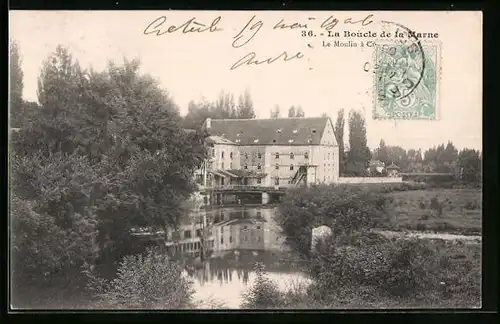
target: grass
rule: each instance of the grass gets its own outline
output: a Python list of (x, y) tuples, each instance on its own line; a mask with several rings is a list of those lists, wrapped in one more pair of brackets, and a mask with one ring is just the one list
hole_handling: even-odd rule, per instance
[(393, 192), (386, 194), (388, 200), (387, 211), (391, 217), (390, 223), (386, 225), (388, 230), (411, 230), (441, 232), (468, 235), (480, 235), (482, 226), (482, 192), (478, 189), (429, 189), (425, 190), (420, 190)]

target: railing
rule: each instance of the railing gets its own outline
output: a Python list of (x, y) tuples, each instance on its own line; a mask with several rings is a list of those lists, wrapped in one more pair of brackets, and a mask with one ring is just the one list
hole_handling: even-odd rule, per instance
[(216, 186), (212, 187), (213, 190), (218, 191), (256, 191), (260, 192), (271, 191), (281, 191), (285, 189), (286, 188), (280, 187), (263, 186), (247, 185), (218, 185), (220, 186)]

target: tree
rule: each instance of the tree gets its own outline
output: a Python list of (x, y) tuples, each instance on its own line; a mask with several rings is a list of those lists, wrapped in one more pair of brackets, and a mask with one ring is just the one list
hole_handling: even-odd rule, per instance
[(305, 113), (301, 106), (298, 106), (296, 110), (295, 117), (305, 117)]
[(359, 112), (351, 111), (349, 115), (349, 142), (350, 150), (347, 159), (347, 164), (346, 168), (349, 173), (358, 176), (366, 174), (366, 169), (368, 162), (371, 158), (371, 152), (367, 146), (366, 129), (364, 119)]
[(342, 109), (337, 113), (337, 118), (334, 129), (334, 133), (336, 137), (338, 145), (339, 145), (339, 171), (340, 175), (343, 175), (345, 171), (345, 167), (346, 159), (345, 153), (344, 132), (344, 126), (345, 122), (344, 117), (344, 110)]
[(237, 112), (238, 110), (238, 118), (245, 119), (252, 119), (256, 117), (255, 112), (253, 106), (253, 102), (251, 98), (251, 96), (248, 90), (245, 90), (243, 94), (239, 96)]
[(191, 129), (200, 129), (204, 122), (208, 118), (216, 118), (216, 113), (214, 112), (214, 108), (213, 104), (208, 102), (205, 99), (204, 101), (197, 103), (190, 101), (188, 105), (188, 111), (187, 115), (183, 118), (183, 124), (184, 128)]
[(402, 169), (406, 169), (408, 165), (408, 160), (407, 153), (405, 149), (399, 146), (387, 146), (387, 159), (388, 157), (387, 163), (393, 163), (400, 167)]
[(324, 112), (324, 113), (321, 114), (321, 117), (328, 117), (328, 114)]
[[(183, 213), (182, 204), (196, 188), (192, 174), (205, 158), (204, 134), (200, 132), (185, 132), (182, 126), (178, 108), (170, 97), (151, 76), (139, 74), (139, 60), (126, 61), (121, 67), (111, 63), (104, 72), (82, 71), (65, 48), (59, 47), (44, 63), (39, 80), (39, 95), (42, 108), (30, 127), (13, 134), (12, 174), (13, 188), (12, 195), (19, 197), (17, 208), (26, 211), (22, 219), (16, 212), (12, 214), (14, 226), (13, 234), (21, 251), (20, 256), (32, 259), (31, 273), (48, 273), (48, 280), (59, 274), (56, 270), (69, 266), (78, 267), (84, 261), (92, 262), (95, 250), (99, 252), (99, 261), (114, 261), (133, 251), (131, 228), (149, 226), (156, 228), (176, 227)], [(54, 260), (46, 266), (37, 254), (43, 247)], [(31, 245), (23, 241), (27, 236)], [(38, 233), (31, 237), (27, 233)], [(54, 243), (47, 236), (54, 237)]]
[(294, 106), (291, 106), (288, 111), (288, 117), (295, 117), (296, 115), (296, 110)]
[(443, 171), (448, 172), (453, 172), (456, 168), (456, 164), (458, 157), (458, 151), (451, 141), (448, 141), (448, 142), (444, 150), (442, 157)]
[(386, 146), (385, 141), (382, 139), (381, 138), (379, 145), (379, 146), (374, 152), (374, 156), (373, 158), (380, 161), (385, 163), (386, 166), (392, 162), (393, 161), (390, 161), (388, 149)]
[(458, 157), (457, 165), (460, 179), (468, 183), (477, 184), (481, 185), (482, 173), (482, 166), (481, 155), (479, 151), (473, 149), (469, 149), (465, 148), (459, 152)]
[(130, 251), (130, 228), (135, 227), (147, 226), (164, 229), (177, 227), (183, 212), (182, 204), (196, 188), (193, 172), (200, 166), (205, 156), (205, 150), (203, 142), (205, 135), (199, 132), (192, 133), (183, 131), (178, 108), (165, 91), (161, 89), (156, 81), (148, 75), (140, 75), (139, 64), (136, 60), (129, 62), (125, 61), (123, 66), (110, 65), (108, 69), (109, 81), (116, 91), (111, 93), (113, 100), (106, 101), (110, 111), (118, 111), (112, 120), (113, 127), (109, 128), (109, 134), (113, 140), (106, 155), (106, 159), (99, 166), (98, 170), (106, 181), (101, 183), (105, 191), (100, 197), (97, 212), (99, 219), (99, 240), (102, 245), (103, 257), (115, 260)]
[(279, 105), (276, 105), (272, 111), (271, 109), (270, 116), (272, 118), (279, 118), (280, 116), (280, 109)]
[(9, 87), (10, 119), (10, 123), (12, 127), (21, 127), (23, 123), (24, 117), (24, 108), (22, 96), (23, 90), (23, 72), (21, 68), (21, 61), (19, 45), (16, 41), (12, 40), (10, 42), (9, 79)]
[(408, 165), (405, 171), (418, 173), (423, 172), (423, 161), (421, 153), (421, 150), (410, 149), (407, 153), (408, 161)]
[(218, 99), (214, 102), (210, 102), (204, 99), (197, 103), (190, 101), (188, 105), (188, 112), (183, 119), (183, 128), (199, 130), (207, 118), (220, 119), (237, 119), (256, 118), (252, 101), (248, 91), (239, 96), (237, 106), (234, 101), (234, 95), (223, 91), (220, 92)]
[(98, 178), (87, 158), (74, 155), (53, 154), (47, 158), (42, 153), (26, 157), (17, 156), (13, 151), (14, 155), (11, 172), (12, 189), (11, 198), (12, 272), (17, 304), (26, 302), (25, 298), (33, 296), (20, 296), (20, 292), (28, 287), (36, 287), (50, 282), (54, 285), (72, 283), (74, 289), (78, 289), (79, 267), (86, 263), (93, 263), (98, 255), (96, 214), (92, 201), (92, 189)]
[(66, 48), (58, 46), (55, 52), (50, 55), (43, 63), (38, 81), (38, 100), (41, 106), (41, 110), (37, 118), (38, 119), (36, 128), (39, 132), (37, 141), (44, 149), (46, 153), (62, 152), (68, 154), (72, 153), (79, 147), (75, 138), (85, 124), (87, 120), (86, 112), (83, 111), (85, 107), (82, 103), (82, 97), (84, 93), (85, 81), (85, 73)]

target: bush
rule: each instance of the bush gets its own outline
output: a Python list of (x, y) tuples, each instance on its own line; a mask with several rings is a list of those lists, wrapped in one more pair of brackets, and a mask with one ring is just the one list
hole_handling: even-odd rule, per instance
[(331, 304), (359, 302), (359, 307), (375, 302), (379, 299), (400, 300), (410, 300), (434, 306), (437, 302), (460, 301), (464, 304), (471, 301), (473, 305), (480, 297), (480, 263), (478, 254), (465, 259), (461, 259), (459, 269), (452, 256), (458, 253), (458, 248), (449, 243), (407, 238), (386, 239), (376, 235), (371, 237), (362, 232), (347, 239), (331, 239), (318, 246), (317, 251), (312, 257), (311, 273), (315, 283), (311, 288), (315, 299)]
[(442, 205), (439, 201), (437, 197), (433, 197), (430, 202), (429, 208), (435, 211), (436, 212), (438, 217), (442, 215)]
[(467, 202), (464, 206), (465, 209), (469, 210), (473, 210), (480, 209), (481, 207), (479, 203), (475, 200), (471, 200), (473, 201), (467, 201)]
[(264, 270), (264, 265), (261, 263), (256, 263), (255, 267), (256, 277), (255, 283), (252, 286), (243, 296), (243, 301), (240, 308), (251, 309), (280, 308), (284, 303), (282, 295), (277, 285), (268, 278)]
[(190, 305), (192, 295), (194, 292), (192, 288), (192, 283), (182, 276), (182, 268), (157, 249), (151, 248), (144, 255), (140, 254), (124, 257), (118, 268), (117, 277), (112, 280), (108, 280), (94, 276), (92, 271), (87, 271), (90, 280), (89, 281), (88, 289), (93, 291), (101, 308), (126, 308), (159, 309), (184, 308)]
[(373, 228), (386, 222), (388, 215), (384, 212), (385, 198), (377, 189), (367, 189), (363, 187), (346, 185), (348, 186), (317, 186), (293, 190), (287, 193), (278, 208), (277, 222), (281, 227), (288, 243), (292, 249), (307, 257), (310, 250), (312, 228), (323, 225), (330, 227), (334, 236), (359, 230), (365, 228)]

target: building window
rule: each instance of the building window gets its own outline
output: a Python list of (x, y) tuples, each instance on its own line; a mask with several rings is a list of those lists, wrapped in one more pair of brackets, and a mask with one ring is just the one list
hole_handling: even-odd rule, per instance
[(261, 211), (257, 211), (256, 217), (259, 218), (261, 218)]
[(248, 153), (244, 153), (245, 159), (248, 159)]
[(328, 153), (327, 161), (328, 160), (330, 160), (330, 153)]
[(230, 236), (229, 239), (229, 243), (232, 243), (232, 236)]
[(308, 152), (305, 152), (304, 154), (304, 158), (307, 159), (309, 158), (309, 156)]
[(248, 165), (246, 163), (244, 166), (244, 169), (248, 169)]
[(279, 179), (277, 176), (275, 179), (275, 185), (279, 185)]
[(196, 235), (197, 237), (201, 237), (201, 230), (199, 229), (196, 230)]
[(279, 159), (280, 155), (279, 153), (275, 153), (275, 158), (278, 159)]
[(244, 238), (245, 242), (249, 241), (248, 240), (248, 236), (246, 234)]
[(275, 167), (276, 170), (279, 170), (279, 164), (276, 164)]
[[(223, 232), (223, 226), (219, 229), (221, 230), (221, 235)], [(224, 219), (223, 215), (222, 218), (223, 219)]]
[(233, 163), (230, 163), (230, 169), (233, 169)]
[(222, 245), (224, 242), (222, 235), (221, 238), (221, 240), (220, 241)]
[(257, 180), (257, 184), (261, 184), (262, 182), (261, 178), (258, 178)]
[(257, 158), (259, 159), (263, 158), (262, 157), (261, 153), (257, 153)]
[(290, 170), (293, 171), (294, 170), (294, 166), (292, 165), (290, 165)]
[(187, 230), (185, 231), (184, 232), (184, 238), (187, 239), (191, 238), (191, 231)]
[(261, 237), (259, 236), (258, 235), (257, 240), (258, 243), (261, 242)]
[(215, 150), (213, 147), (211, 151), (212, 151), (212, 157), (215, 157)]
[(221, 158), (224, 159), (224, 151), (222, 151), (221, 154)]
[(292, 151), (290, 154), (290, 159), (294, 159), (294, 154)]
[(234, 158), (233, 157), (233, 152), (230, 152), (230, 159)]
[(261, 167), (261, 164), (259, 163), (257, 167), (257, 169), (259, 169), (260, 171)]
[(261, 229), (261, 227), (259, 226), (257, 226), (257, 229)]
[(224, 162), (221, 162), (221, 169), (224, 169)]

